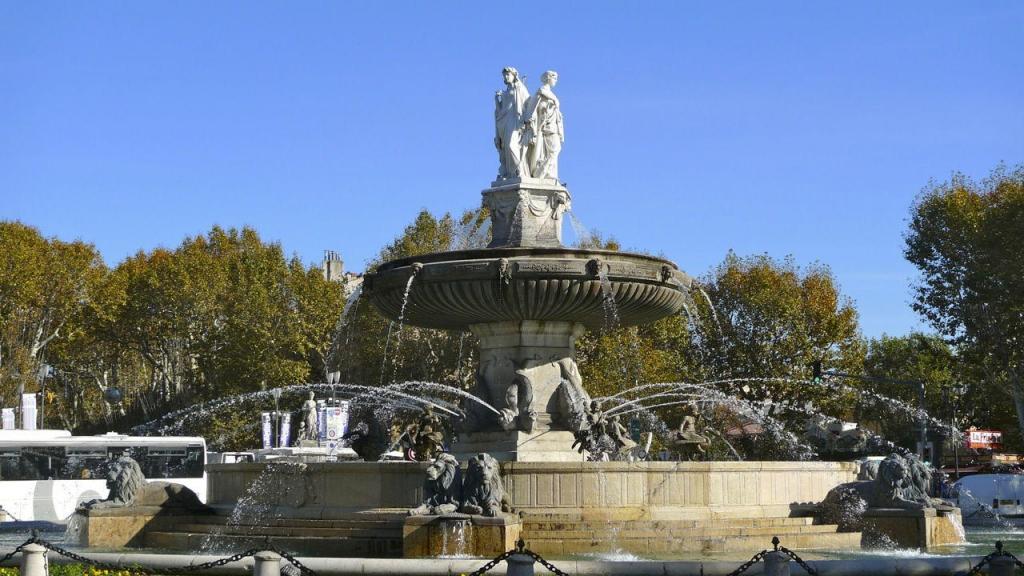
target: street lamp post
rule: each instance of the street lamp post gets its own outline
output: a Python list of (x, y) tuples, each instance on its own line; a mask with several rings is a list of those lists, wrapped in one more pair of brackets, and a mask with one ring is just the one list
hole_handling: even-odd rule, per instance
[(270, 391), (273, 398), (275, 407), (272, 413), (272, 432), (271, 436), (272, 442), (272, 448), (279, 447), (280, 441), (280, 423), (281, 413), (279, 407), (279, 400), (282, 392), (280, 388), (275, 388)]

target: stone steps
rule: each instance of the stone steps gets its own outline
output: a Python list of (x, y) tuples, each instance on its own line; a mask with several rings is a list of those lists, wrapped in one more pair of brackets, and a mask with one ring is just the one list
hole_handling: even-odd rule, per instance
[(170, 519), (147, 530), (145, 537), (145, 547), (173, 550), (195, 550), (212, 545), (219, 550), (241, 550), (264, 545), (267, 535), (275, 546), (294, 553), (318, 556), (356, 556), (380, 558), (401, 557), (403, 516), (388, 513), (374, 514), (353, 514), (344, 518), (325, 520), (278, 518), (259, 519), (258, 524), (228, 524), (227, 516), (198, 516)]
[(778, 527), (717, 527), (654, 529), (637, 529), (631, 528), (617, 529), (612, 527), (582, 530), (524, 530), (524, 534), (531, 542), (541, 539), (559, 539), (563, 538), (594, 539), (617, 538), (621, 540), (658, 538), (665, 539), (688, 538), (719, 538), (739, 536), (756, 536), (767, 542), (775, 535), (785, 536), (835, 533), (837, 527), (833, 525), (818, 525), (814, 526), (805, 526), (782, 529)]
[(584, 527), (606, 528), (610, 527), (659, 530), (664, 529), (714, 527), (790, 527), (809, 526), (814, 524), (814, 519), (809, 517), (763, 518), (733, 518), (690, 520), (619, 520), (583, 519), (564, 516), (528, 515), (523, 518), (523, 526), (528, 529), (545, 530), (577, 529)]
[[(653, 555), (669, 553), (689, 553), (716, 554), (732, 552), (741, 553), (752, 553), (771, 547), (770, 537), (766, 535), (757, 535), (699, 538), (673, 538), (664, 536), (648, 538), (613, 538), (607, 535), (599, 539), (591, 538), (538, 538), (534, 535), (526, 540), (530, 549), (543, 556), (560, 556), (584, 553), (607, 553), (624, 551), (640, 555)], [(860, 547), (860, 533), (833, 533), (779, 534), (782, 544), (791, 549), (825, 548), (832, 549), (855, 549)]]
[(707, 554), (734, 553), (753, 553), (771, 546), (771, 539), (777, 535), (786, 547), (794, 549), (819, 548), (847, 549), (860, 547), (860, 533), (838, 533), (835, 525), (814, 524), (814, 519), (809, 517), (778, 517), (658, 520), (605, 520), (580, 514), (533, 514), (525, 515), (523, 522), (523, 535), (531, 549), (541, 554), (566, 555), (585, 553), (603, 553), (625, 551), (643, 556), (671, 553)]
[[(391, 537), (278, 536), (276, 531), (269, 537), (273, 546), (299, 555), (339, 557), (393, 558), (402, 556), (402, 539), (400, 530)], [(257, 535), (216, 535), (212, 541), (209, 533), (147, 531), (145, 538), (145, 547), (172, 550), (199, 550), (213, 542), (216, 550), (237, 551), (265, 546), (266, 538), (263, 534)]]
[[(272, 526), (274, 536), (293, 537), (375, 537), (388, 538), (401, 533), (403, 525), (370, 525), (364, 526), (324, 527), (292, 526)], [(178, 524), (174, 526), (174, 532), (184, 532), (198, 534), (235, 535), (247, 536), (257, 531), (266, 531), (267, 526), (259, 527), (249, 525), (234, 525), (230, 526), (207, 524)]]

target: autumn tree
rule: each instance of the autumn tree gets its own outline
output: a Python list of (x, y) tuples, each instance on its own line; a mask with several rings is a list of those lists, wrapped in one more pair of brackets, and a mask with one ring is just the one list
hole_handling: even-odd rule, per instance
[(983, 373), (989, 399), (1011, 398), (1016, 409), (1018, 429), (1024, 432), (1024, 232), (1024, 164), (1011, 169), (999, 167), (985, 180), (977, 182), (961, 174), (954, 174), (949, 181), (929, 184), (913, 204), (905, 251), (905, 257), (919, 269), (920, 277), (915, 289), (914, 309), (923, 315), (931, 325)]
[[(364, 385), (375, 385), (414, 380), (430, 381), (465, 387), (472, 381), (472, 361), (478, 341), (468, 332), (424, 329), (409, 325), (401, 325), (384, 318), (369, 301), (355, 303), (337, 340), (345, 345), (337, 358), (343, 381)], [(488, 213), (478, 210), (465, 211), (458, 219), (447, 213), (437, 218), (424, 209), (408, 227), (392, 242), (384, 247), (368, 269), (391, 260), (431, 253), (484, 247), (489, 239), (485, 225)], [(415, 284), (409, 296), (415, 299)]]
[(18, 222), (0, 221), (0, 391), (4, 405), (17, 405), (19, 391), (35, 391), (40, 369), (44, 363), (52, 363), (48, 353), (59, 343), (71, 337), (80, 327), (83, 312), (91, 303), (95, 286), (105, 273), (105, 267), (94, 246), (80, 241), (67, 242), (42, 236), (37, 229)]

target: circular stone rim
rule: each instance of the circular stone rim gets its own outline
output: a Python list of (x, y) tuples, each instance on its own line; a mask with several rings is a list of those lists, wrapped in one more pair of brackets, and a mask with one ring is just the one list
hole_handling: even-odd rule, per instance
[[(610, 281), (618, 308), (618, 326), (642, 324), (676, 313), (683, 308), (693, 279), (669, 260), (644, 254), (606, 250), (531, 247), (463, 250), (427, 254), (388, 261), (364, 277), (363, 292), (385, 316), (393, 320), (399, 318), (404, 289), (410, 278), (415, 275), (404, 318), (406, 324), (435, 329), (465, 329), (475, 324), (514, 321), (566, 321), (579, 323), (591, 329), (608, 327), (600, 271)], [(544, 300), (546, 308), (540, 311), (535, 304)], [(507, 277), (502, 272), (502, 260), (508, 271)], [(425, 288), (431, 296), (422, 301)]]

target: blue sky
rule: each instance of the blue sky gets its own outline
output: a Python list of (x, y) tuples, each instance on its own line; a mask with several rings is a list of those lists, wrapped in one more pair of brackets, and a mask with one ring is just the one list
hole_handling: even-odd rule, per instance
[(21, 219), (50, 235), (94, 241), (110, 265), (138, 250), (175, 244), (214, 225), (253, 227), (311, 263), (326, 249), (340, 250), (349, 269), (358, 270), (424, 207), (437, 213), (472, 208), (496, 173), (492, 117), (492, 93), (501, 87), (500, 68), (516, 65), (534, 90), (542, 70), (557, 69), (567, 134), (559, 171), (573, 193), (575, 215), (587, 226), (615, 235), (625, 246), (665, 255), (696, 276), (704, 273), (730, 250), (827, 263), (858, 306), (865, 335), (900, 334), (921, 325), (909, 306), (914, 270), (901, 256), (909, 205), (929, 179), (946, 179), (954, 169), (982, 178), (999, 162), (1024, 162), (1024, 2), (867, 2), (620, 2), (510, 3), (10, 2), (0, 2), (0, 219)]

